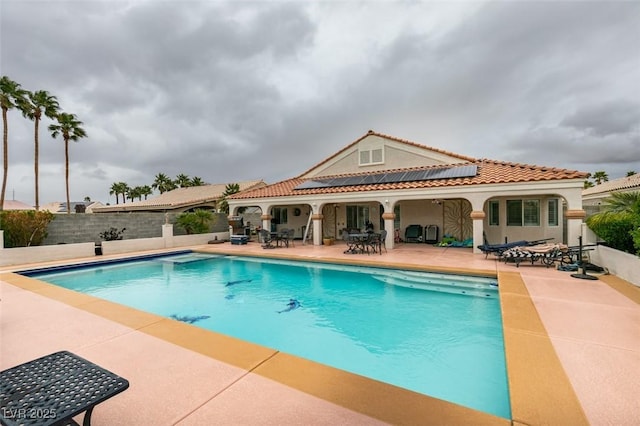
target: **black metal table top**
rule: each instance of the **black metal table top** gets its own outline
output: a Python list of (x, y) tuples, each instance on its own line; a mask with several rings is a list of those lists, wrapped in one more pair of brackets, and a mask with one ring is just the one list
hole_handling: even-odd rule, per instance
[(22, 425), (39, 425), (37, 426), (63, 424), (74, 416), (86, 411), (85, 418), (86, 425), (90, 422), (91, 411), (95, 405), (125, 390), (130, 386), (128, 381), (76, 355), (66, 351), (60, 351), (0, 372), (0, 423), (7, 426)]

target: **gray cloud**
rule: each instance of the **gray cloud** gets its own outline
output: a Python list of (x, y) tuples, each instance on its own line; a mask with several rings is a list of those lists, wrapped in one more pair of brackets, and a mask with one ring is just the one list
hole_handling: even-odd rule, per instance
[[(174, 176), (181, 172), (213, 183), (262, 178), (269, 182), (297, 175), (371, 129), (465, 155), (590, 171), (605, 169), (613, 179), (640, 167), (638, 125), (640, 118), (638, 71), (640, 59), (635, 40), (640, 39), (640, 3), (631, 2), (493, 2), (479, 3), (393, 2), (336, 2), (84, 1), (60, 0), (56, 2), (4, 0), (0, 5), (0, 62), (3, 73), (30, 90), (46, 89), (58, 97), (64, 111), (76, 113), (90, 136), (71, 146), (71, 192), (74, 199), (90, 197), (109, 202), (108, 187), (118, 180), (134, 185), (149, 184), (158, 172)], [(11, 110), (9, 189), (15, 189), (17, 198), (28, 203), (33, 201), (33, 169), (32, 124)], [(45, 122), (41, 134), (41, 202), (64, 199), (63, 143), (48, 136)]]

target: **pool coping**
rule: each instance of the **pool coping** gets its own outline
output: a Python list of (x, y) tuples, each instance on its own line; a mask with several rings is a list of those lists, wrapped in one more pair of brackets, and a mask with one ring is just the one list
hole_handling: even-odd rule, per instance
[[(227, 251), (218, 249), (214, 251), (196, 248), (196, 252), (354, 265), (398, 268), (498, 277), (502, 315), (512, 420), (502, 418), (381, 382), (218, 333), (62, 288), (11, 272), (1, 273), (0, 278), (5, 282), (67, 304), (212, 358), (238, 367), (376, 419), (395, 424), (437, 423), (458, 424), (588, 424), (586, 417), (538, 314), (519, 272), (489, 273), (485, 270), (424, 266), (394, 262), (343, 259), (327, 257), (319, 259), (293, 255), (258, 254), (254, 252)], [(134, 257), (130, 254), (113, 257), (122, 260)], [(166, 250), (159, 253), (171, 253), (176, 250)]]

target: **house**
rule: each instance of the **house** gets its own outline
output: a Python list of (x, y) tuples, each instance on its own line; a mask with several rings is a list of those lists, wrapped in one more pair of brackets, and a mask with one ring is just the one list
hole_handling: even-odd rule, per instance
[[(135, 212), (174, 212), (178, 213), (201, 208), (217, 209), (219, 201), (221, 200), (228, 184), (213, 184), (207, 185), (179, 188), (165, 192), (156, 197), (145, 200), (91, 208), (93, 213)], [(262, 180), (251, 180), (237, 183), (241, 192), (266, 186), (266, 183)]]
[(594, 214), (600, 212), (600, 207), (606, 198), (608, 198), (613, 192), (635, 192), (640, 191), (640, 173), (636, 173), (636, 174), (629, 176), (604, 182), (582, 191), (582, 198), (585, 211), (589, 214)]
[(242, 207), (257, 206), (262, 210), (262, 226), (268, 229), (295, 228), (297, 238), (312, 233), (313, 244), (320, 245), (324, 236), (339, 238), (344, 229), (363, 229), (372, 222), (375, 231), (387, 229), (386, 247), (393, 248), (394, 243), (403, 239), (405, 230), (412, 225), (420, 225), (411, 229), (428, 229), (430, 233), (412, 241), (436, 241), (447, 235), (459, 241), (469, 241), (475, 247), (483, 243), (484, 235), (490, 243), (547, 238), (577, 245), (584, 213), (581, 195), (586, 172), (484, 159), (477, 159), (375, 132), (371, 130), (339, 151), (297, 176), (277, 183), (231, 196), (228, 200), (232, 216)]

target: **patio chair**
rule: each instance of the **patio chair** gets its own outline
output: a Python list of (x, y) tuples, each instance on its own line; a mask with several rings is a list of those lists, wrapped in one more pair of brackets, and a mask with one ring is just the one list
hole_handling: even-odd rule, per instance
[(271, 249), (275, 248), (271, 234), (268, 230), (264, 229), (263, 228), (260, 232), (261, 237), (263, 242), (262, 247), (264, 249)]
[(383, 229), (380, 234), (380, 245), (379, 250), (380, 248), (380, 254), (382, 254), (381, 251), (382, 247), (384, 247), (386, 253), (387, 251), (386, 244), (387, 230)]
[(423, 228), (421, 225), (416, 224), (410, 225), (405, 229), (405, 242), (421, 242), (423, 235)]
[(290, 244), (293, 248), (295, 246), (294, 243), (294, 239), (295, 231), (292, 227), (291, 229), (288, 229), (286, 234), (287, 244), (287, 248)]

